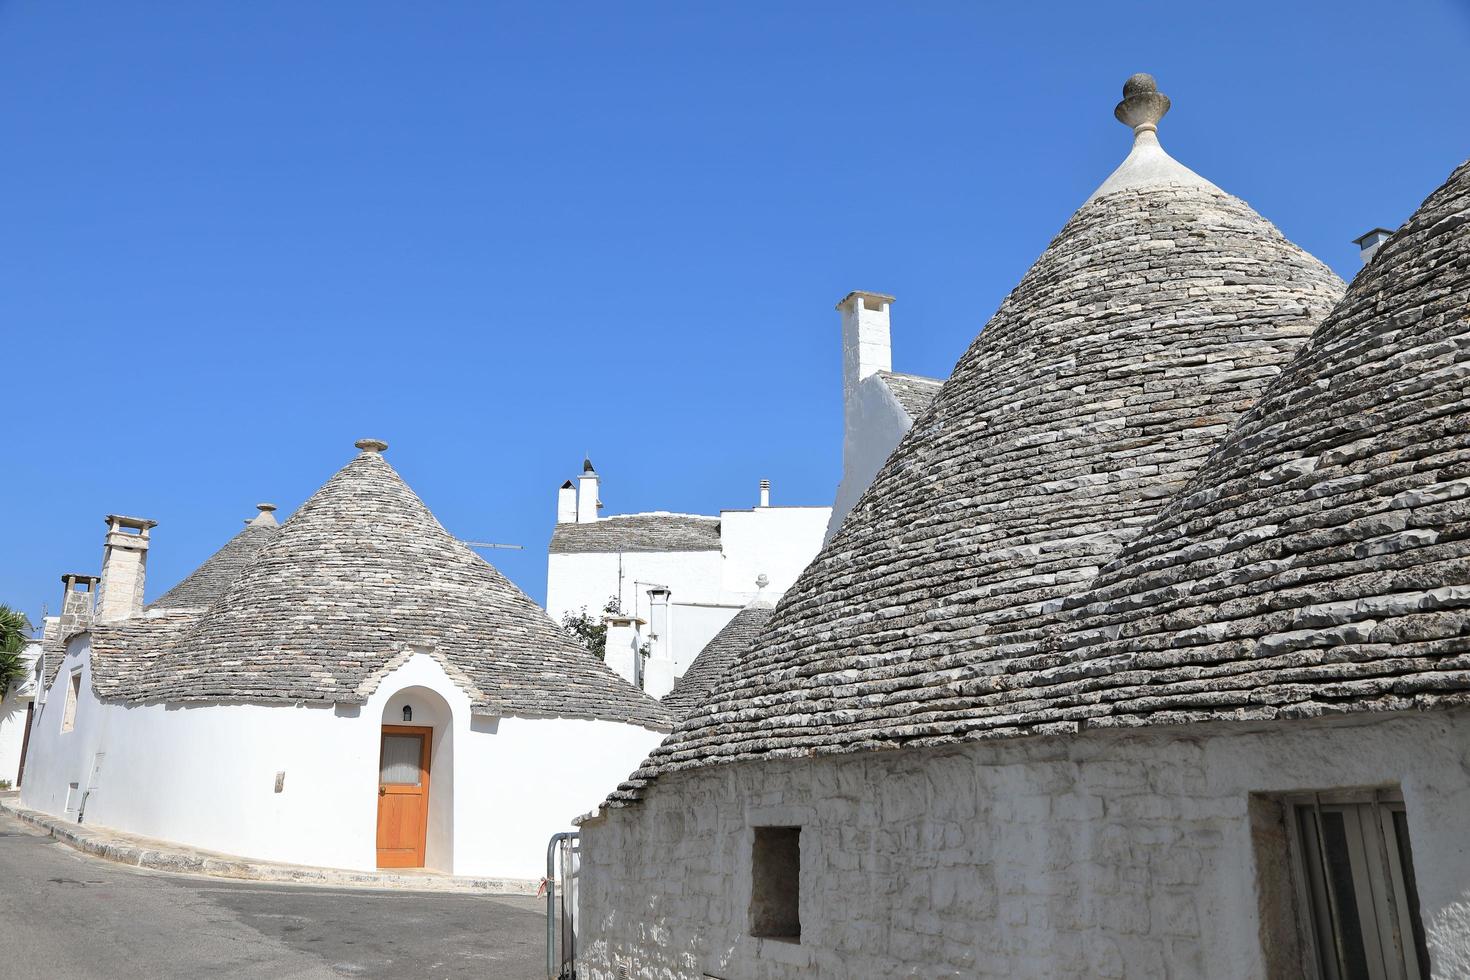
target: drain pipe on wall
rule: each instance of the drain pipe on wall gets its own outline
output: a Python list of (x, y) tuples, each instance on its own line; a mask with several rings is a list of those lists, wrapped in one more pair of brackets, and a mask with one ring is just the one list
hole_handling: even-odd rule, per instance
[(578, 839), (578, 832), (560, 832), (551, 836), (547, 850), (547, 868), (545, 880), (547, 904), (546, 908), (547, 930), (547, 980), (560, 980), (561, 972), (555, 961), (556, 956), (556, 858), (560, 845), (565, 841)]

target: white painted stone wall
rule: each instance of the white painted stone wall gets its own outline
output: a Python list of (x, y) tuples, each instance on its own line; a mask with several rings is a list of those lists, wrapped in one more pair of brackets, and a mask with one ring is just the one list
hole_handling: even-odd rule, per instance
[[(723, 555), (720, 602), (741, 608), (756, 596), (756, 578), (763, 574), (768, 577), (767, 595), (778, 595), (787, 590), (820, 550), (832, 508), (823, 507), (772, 507), (721, 511), (721, 543)], [(675, 593), (676, 601), (685, 598)]]
[(17, 779), (24, 738), (28, 706), (33, 699), (35, 690), (31, 675), (31, 671), (40, 652), (40, 643), (30, 643), (22, 650), (22, 658), (28, 667), (26, 677), (12, 685), (0, 702), (0, 779), (8, 780), (13, 787)]
[(547, 611), (559, 623), (564, 614), (585, 609), (597, 616), (610, 596), (618, 596), (624, 613), (647, 620), (649, 616), (648, 584), (668, 585), (673, 591), (675, 602), (719, 603), (723, 558), (718, 550), (691, 552), (650, 552), (549, 554), (548, 562)]
[(610, 596), (618, 596), (623, 612), (651, 622), (653, 614), (647, 592), (651, 585), (668, 586), (672, 595), (670, 634), (675, 677), (679, 677), (712, 637), (758, 594), (757, 578), (764, 574), (769, 581), (762, 595), (773, 600), (790, 587), (820, 548), (831, 509), (826, 507), (760, 507), (750, 509), (721, 511), (721, 551), (686, 552), (550, 553), (548, 560), (547, 610), (555, 621), (583, 609), (597, 617)]
[(727, 605), (707, 605), (677, 603), (673, 603), (673, 651), (676, 677), (681, 676), (697, 656), (715, 635), (729, 623), (742, 607)]
[(870, 376), (862, 380), (846, 397), (844, 428), (843, 472), (825, 530), (824, 541), (835, 535), (846, 516), (871, 483), (893, 450), (914, 422), (879, 376)]
[[(246, 857), (346, 869), (375, 868), (379, 740), (382, 723), (400, 724), (403, 703), (414, 706), (414, 723), (434, 726), (427, 866), (454, 873), (536, 880), (543, 874), (546, 839), (593, 806), (661, 740), (662, 734), (631, 725), (570, 719), (470, 716), (468, 699), (431, 655), (418, 652), (384, 678), (367, 704), (355, 707), (121, 705), (100, 702), (92, 691), (87, 637), (73, 640), (43, 709), (36, 714), (22, 798), (24, 805), (55, 814), (64, 813), (70, 781), (85, 789), (99, 752), (104, 754), (96, 790), (87, 801), (84, 822)], [(66, 686), (73, 668), (83, 671), (74, 731), (60, 732)], [(273, 791), (277, 771), (285, 771), (283, 793)]]
[[(621, 964), (639, 978), (1041, 977), (1207, 977), (1221, 980), (1265, 976), (1249, 805), (1251, 794), (1388, 785), (1402, 787), (1435, 977), (1470, 977), (1470, 711), (1282, 724), (1253, 731), (1196, 729), (981, 743), (956, 747), (723, 766), (661, 778), (640, 805), (611, 812), (582, 826), (582, 977), (614, 980)], [(800, 944), (748, 937), (750, 828), (761, 825), (801, 825)]]
[[(652, 613), (647, 592), (648, 583), (669, 585), (674, 595), (671, 630), (675, 677), (679, 676), (703, 647), (744, 605), (720, 602), (724, 559), (719, 551), (693, 552), (631, 552), (621, 555), (621, 600), (624, 611), (647, 621)], [(609, 597), (619, 592), (619, 556), (615, 554), (585, 553), (549, 555), (547, 609), (558, 623), (564, 614), (585, 608), (596, 617)]]

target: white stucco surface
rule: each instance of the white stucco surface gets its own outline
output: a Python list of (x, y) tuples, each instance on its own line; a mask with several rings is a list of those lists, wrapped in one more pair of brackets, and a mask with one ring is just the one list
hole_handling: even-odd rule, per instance
[(880, 377), (868, 376), (845, 393), (843, 471), (825, 532), (824, 541), (834, 536), (845, 518), (871, 483), (888, 457), (911, 426), (913, 421)]
[(646, 589), (653, 584), (669, 586), (676, 602), (715, 603), (719, 601), (723, 558), (718, 550), (690, 552), (552, 553), (548, 559), (547, 611), (559, 623), (564, 614), (586, 608), (590, 614), (599, 615), (609, 597), (618, 597), (623, 612), (648, 620), (650, 611)]
[(674, 674), (680, 677), (713, 637), (730, 622), (742, 607), (730, 605), (704, 605), (676, 603), (672, 605)]
[[(1255, 730), (1184, 728), (1163, 732), (1047, 738), (722, 766), (661, 777), (638, 806), (613, 811), (582, 826), (582, 961), (578, 976), (613, 980), (622, 966), (638, 978), (1056, 977), (1256, 977), (1299, 974), (1299, 967), (1268, 959), (1262, 928), (1294, 914), (1263, 905), (1261, 882), (1282, 870), (1252, 826), (1252, 800), (1301, 790), (1400, 787), (1405, 800), (1420, 901), (1435, 977), (1470, 977), (1470, 714), (1456, 711), (1279, 724)], [(748, 934), (751, 828), (762, 825), (800, 825), (800, 943), (753, 939)]]
[[(669, 588), (671, 597), (667, 642), (672, 675), (662, 662), (645, 673), (660, 680), (648, 689), (656, 695), (666, 692), (705, 646), (756, 595), (773, 601), (789, 588), (819, 550), (831, 509), (826, 507), (761, 507), (720, 512), (720, 550), (684, 552), (550, 553), (548, 560), (547, 610), (556, 621), (585, 609), (590, 616), (599, 616), (610, 597), (617, 597), (622, 611), (648, 623), (641, 635), (644, 640), (659, 630), (648, 592), (653, 585)], [(632, 666), (614, 668), (626, 677), (633, 672)], [(766, 587), (757, 586), (761, 576), (765, 577)], [(625, 659), (619, 646), (619, 665)]]
[(768, 577), (767, 593), (779, 595), (790, 587), (820, 549), (832, 508), (822, 507), (775, 507), (720, 511), (722, 556), (720, 602), (742, 607), (756, 596), (758, 576)]
[[(379, 740), (383, 723), (400, 724), (403, 703), (413, 705), (413, 723), (433, 726), (427, 867), (458, 874), (534, 879), (543, 874), (547, 838), (591, 807), (644, 758), (663, 735), (633, 725), (571, 719), (470, 716), (468, 699), (430, 654), (418, 652), (384, 678), (366, 705), (338, 708), (252, 705), (125, 705), (100, 702), (91, 689), (88, 639), (73, 639), (44, 708), (37, 711), (22, 797), (24, 805), (55, 814), (65, 813), (70, 782), (85, 792), (95, 767), (99, 775), (86, 803), (84, 822), (251, 858), (347, 869), (375, 868)], [(74, 668), (83, 672), (75, 729), (60, 732), (65, 687)], [(283, 792), (274, 792), (277, 772), (284, 772)]]

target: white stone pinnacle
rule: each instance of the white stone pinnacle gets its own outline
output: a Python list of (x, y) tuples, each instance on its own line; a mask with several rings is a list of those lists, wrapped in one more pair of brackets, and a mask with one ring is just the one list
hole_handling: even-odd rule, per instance
[(1118, 191), (1158, 186), (1189, 186), (1213, 190), (1218, 187), (1181, 164), (1164, 151), (1157, 137), (1157, 125), (1172, 104), (1167, 96), (1159, 92), (1152, 76), (1140, 72), (1131, 77), (1124, 85), (1124, 98), (1114, 109), (1115, 118), (1133, 129), (1135, 135), (1133, 147), (1123, 162), (1084, 203)]

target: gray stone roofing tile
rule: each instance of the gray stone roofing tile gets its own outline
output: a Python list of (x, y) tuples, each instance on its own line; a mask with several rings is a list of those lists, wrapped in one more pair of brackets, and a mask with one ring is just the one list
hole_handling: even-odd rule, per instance
[(663, 772), (728, 760), (837, 751), (1049, 724), (1076, 725), (1024, 700), (977, 712), (974, 697), (1005, 686), (1009, 663), (1036, 655), (1062, 599), (1081, 590), (1195, 475), (1231, 424), (1279, 373), (1342, 293), (1341, 281), (1239, 200), (1210, 186), (1163, 184), (1101, 194), (1079, 209), (976, 339), (921, 419), (900, 443), (842, 528), (788, 593), (748, 657), (671, 735), (614, 801), (635, 796), (637, 784)]
[(943, 380), (916, 375), (883, 371), (876, 374), (910, 417), (916, 420), (933, 400), (943, 384)]
[(151, 604), (148, 609), (158, 610), (207, 607), (227, 591), (243, 570), (266, 544), (273, 540), (278, 530), (275, 526), (251, 524), (243, 529), (191, 573)]
[(717, 551), (721, 549), (720, 522), (717, 517), (655, 512), (649, 513), (611, 516), (587, 523), (561, 523), (556, 526), (549, 548), (550, 553), (596, 553), (666, 551)]
[[(476, 713), (602, 719), (667, 728), (671, 715), (656, 701), (625, 682), (556, 626), (546, 613), (490, 565), (447, 532), (377, 451), (365, 451), (342, 469), (292, 516), (210, 609), (187, 629), (139, 618), (95, 634), (97, 685), (114, 699), (133, 702), (217, 701), (363, 703), (383, 676), (415, 648), (430, 651), (465, 688)], [(159, 646), (143, 645), (150, 630), (173, 641)]]
[(1228, 718), (1239, 712), (1274, 718), (1463, 704), (1470, 689), (1470, 163), (1465, 163), (1377, 253), (1318, 331), (1175, 502), (1100, 574), (1089, 591), (1068, 598), (1046, 646), (1058, 687), (1017, 672), (1055, 713), (1087, 700), (1095, 709), (1088, 725), (1131, 726), (1167, 721), (1185, 707), (1194, 720)]
[(698, 706), (749, 650), (756, 636), (769, 620), (774, 610), (770, 605), (751, 605), (739, 611), (703, 648), (661, 703), (680, 719)]

